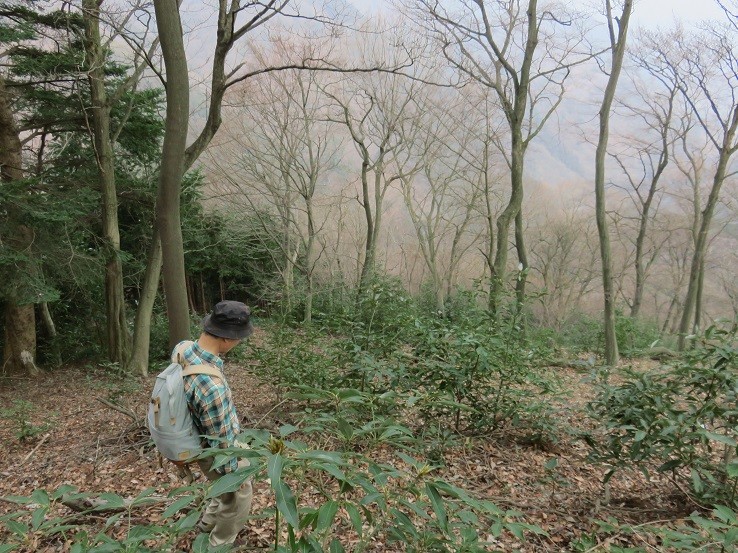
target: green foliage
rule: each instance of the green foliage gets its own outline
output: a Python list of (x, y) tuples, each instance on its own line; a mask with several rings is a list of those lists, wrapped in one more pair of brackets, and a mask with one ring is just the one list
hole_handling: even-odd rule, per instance
[(738, 346), (735, 326), (728, 329), (710, 327), (681, 361), (649, 371), (624, 370), (622, 384), (611, 385), (606, 374), (598, 383), (598, 396), (589, 406), (593, 417), (605, 425), (606, 430), (603, 436), (588, 436), (592, 458), (611, 467), (608, 475), (625, 468), (637, 467), (646, 472), (651, 463), (657, 463), (657, 471), (667, 473), (697, 500), (706, 504), (721, 502), (733, 506), (737, 506), (738, 465), (736, 461), (738, 417)]
[(6, 409), (0, 409), (0, 418), (4, 418), (9, 420), (15, 425), (15, 434), (19, 441), (25, 441), (38, 435), (52, 428), (53, 423), (50, 421), (37, 425), (33, 423), (33, 419), (36, 409), (32, 403), (24, 400), (14, 400), (12, 406)]
[[(238, 489), (248, 477), (258, 481), (268, 478), (275, 507), (261, 515), (272, 520), (277, 538), (275, 551), (316, 553), (344, 551), (350, 542), (352, 551), (366, 551), (378, 542), (395, 543), (413, 551), (464, 552), (487, 552), (486, 537), (509, 533), (523, 540), (528, 533), (544, 533), (540, 528), (522, 522), (520, 513), (502, 510), (490, 501), (482, 500), (436, 476), (434, 467), (400, 452), (391, 463), (378, 462), (360, 453), (309, 449), (306, 443), (293, 439), (295, 427), (282, 427), (278, 437), (262, 431), (248, 431), (251, 449), (233, 448), (207, 451), (202, 457), (215, 455), (215, 466), (227, 463), (231, 455), (247, 458), (250, 464), (224, 476), (212, 484), (195, 484), (172, 491), (172, 504), (163, 512), (161, 524), (134, 524), (129, 514), (134, 506), (147, 504), (155, 490), (149, 487), (130, 503), (114, 493), (83, 494), (66, 485), (52, 493), (37, 489), (31, 497), (15, 496), (3, 498), (25, 507), (0, 518), (6, 529), (5, 543), (20, 546), (32, 542), (45, 543), (63, 534), (74, 552), (126, 551), (168, 551), (178, 537), (194, 528), (209, 498)], [(95, 533), (80, 525), (78, 514), (67, 517), (50, 517), (51, 508), (63, 498), (67, 500), (97, 499), (88, 512), (92, 514), (99, 509), (119, 507), (121, 512), (108, 517), (104, 531)], [(115, 525), (123, 528), (125, 536), (114, 541), (106, 532)], [(193, 551), (203, 550), (207, 535), (200, 535), (191, 546)], [(285, 542), (279, 541), (283, 531), (287, 537)]]
[(738, 544), (738, 521), (734, 511), (724, 506), (717, 506), (712, 509), (710, 516), (694, 513), (684, 520), (676, 524), (651, 523), (636, 525), (622, 523), (610, 516), (607, 520), (594, 520), (595, 527), (592, 532), (577, 539), (571, 545), (571, 551), (583, 553), (593, 551), (616, 553), (646, 553), (655, 549), (651, 547), (619, 547), (613, 543), (638, 541), (647, 543), (647, 537), (653, 537), (660, 545), (659, 551), (690, 552), (706, 551), (723, 553), (735, 551)]
[(545, 424), (533, 423), (532, 414), (542, 423), (547, 418), (544, 403), (536, 401), (538, 396), (549, 394), (553, 389), (553, 381), (534, 366), (534, 353), (515, 317), (499, 322), (482, 310), (475, 310), (458, 317), (454, 320), (437, 317), (418, 318), (415, 323), (415, 336), (413, 342), (412, 361), (409, 366), (406, 383), (407, 389), (417, 389), (423, 394), (418, 404), (426, 421), (439, 420), (451, 425), (456, 431), (485, 431), (513, 421), (523, 424), (526, 420), (541, 431), (545, 431)]
[(187, 176), (183, 185), (181, 214), (186, 267), (192, 285), (191, 296), (201, 312), (209, 311), (210, 307), (223, 297), (238, 299), (250, 303), (252, 299), (262, 297), (279, 278), (274, 252), (280, 249), (268, 238), (274, 234), (260, 227), (267, 219), (263, 216), (256, 219), (226, 210), (206, 211), (201, 203), (204, 178), (200, 172), (194, 171)]
[(255, 359), (259, 361), (257, 368), (261, 377), (267, 380), (276, 388), (280, 400), (289, 392), (300, 386), (327, 389), (337, 386), (340, 380), (338, 357), (340, 353), (335, 344), (324, 338), (315, 328), (296, 329), (282, 325), (270, 325), (265, 327), (268, 331), (268, 342), (255, 347), (248, 343), (241, 356), (244, 361)]
[[(599, 355), (604, 355), (604, 337), (603, 322), (601, 318), (580, 315), (573, 320), (566, 324), (559, 336), (555, 337), (555, 341), (568, 350), (575, 352), (595, 353)], [(620, 354), (624, 357), (634, 357), (648, 350), (653, 344), (661, 339), (661, 334), (656, 324), (647, 320), (626, 316), (619, 310), (616, 314), (616, 336)]]

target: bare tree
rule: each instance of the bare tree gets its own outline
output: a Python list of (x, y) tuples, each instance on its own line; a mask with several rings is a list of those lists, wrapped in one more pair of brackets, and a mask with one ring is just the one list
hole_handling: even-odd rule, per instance
[[(342, 67), (330, 58), (335, 52), (330, 51), (319, 59), (309, 58), (297, 59), (281, 65), (248, 69), (249, 63), (245, 61), (228, 70), (226, 61), (235, 44), (274, 18), (278, 17), (309, 21), (328, 26), (331, 31), (341, 26), (341, 7), (320, 5), (313, 9), (301, 3), (293, 3), (288, 0), (269, 0), (244, 4), (239, 0), (219, 0), (215, 51), (212, 61), (207, 118), (199, 134), (182, 154), (181, 136), (187, 134), (182, 130), (188, 122), (182, 106), (184, 94), (178, 91), (179, 86), (170, 86), (168, 81), (174, 78), (181, 87), (187, 82), (186, 65), (178, 3), (174, 0), (154, 0), (160, 33), (172, 34), (179, 33), (180, 39), (170, 38), (165, 46), (164, 36), (160, 37), (167, 70), (167, 101), (171, 100), (179, 107), (168, 109), (165, 143), (166, 157), (162, 161), (159, 199), (157, 206), (157, 227), (161, 234), (165, 291), (170, 325), (170, 344), (175, 343), (189, 334), (189, 325), (181, 230), (178, 224), (179, 194), (182, 167), (186, 170), (196, 161), (210, 142), (222, 123), (222, 102), (227, 90), (238, 83), (263, 74), (290, 69), (318, 70), (345, 73), (384, 71), (394, 71), (406, 66), (406, 61), (389, 68), (383, 63), (369, 67)], [(177, 136), (177, 144), (167, 144), (167, 134), (172, 139)]]
[(738, 146), (737, 134), (738, 129), (738, 55), (736, 48), (736, 28), (734, 20), (724, 24), (710, 24), (701, 33), (691, 36), (685, 36), (680, 32), (658, 37), (651, 45), (655, 57), (654, 66), (658, 63), (663, 73), (673, 78), (715, 153), (716, 165), (709, 194), (700, 216), (687, 286), (687, 290), (679, 326), (679, 348), (684, 349), (688, 333), (695, 331), (699, 316), (700, 291), (704, 280), (704, 260), (715, 211), (723, 184), (730, 174), (729, 163)]
[(580, 206), (575, 205), (565, 209), (564, 213), (555, 215), (546, 214), (541, 222), (537, 224), (532, 232), (531, 251), (531, 283), (540, 287), (543, 293), (541, 300), (542, 312), (541, 321), (544, 325), (560, 330), (572, 316), (583, 308), (583, 300), (592, 289), (594, 281), (600, 275), (596, 265), (598, 253), (596, 243), (590, 238), (593, 234), (591, 216), (581, 213)]
[(391, 184), (402, 177), (407, 168), (401, 167), (394, 161), (407, 146), (402, 140), (400, 128), (411, 123), (416, 114), (413, 108), (413, 99), (422, 85), (419, 81), (409, 80), (402, 76), (391, 74), (379, 74), (370, 79), (357, 75), (349, 79), (343, 79), (326, 87), (326, 92), (335, 102), (335, 111), (331, 116), (332, 120), (345, 126), (360, 160), (360, 202), (366, 223), (365, 231), (364, 254), (359, 281), (359, 293), (367, 289), (376, 269), (379, 237), (382, 230), (382, 221), (385, 197)]
[[(619, 358), (617, 341), (615, 331), (615, 297), (613, 287), (611, 249), (606, 216), (605, 197), (605, 162), (608, 142), (610, 113), (625, 53), (628, 27), (632, 10), (632, 0), (624, 0), (620, 18), (613, 17), (611, 1), (605, 0), (605, 4), (611, 51), (611, 60), (608, 79), (599, 113), (599, 134), (595, 160), (595, 177), (596, 217), (600, 242), (604, 304), (605, 359), (608, 365), (613, 366), (617, 364)], [(617, 22), (617, 34), (614, 26)]]
[(576, 52), (583, 42), (581, 33), (567, 37), (560, 33), (575, 22), (568, 13), (562, 13), (560, 6), (551, 5), (539, 10), (538, 0), (498, 0), (491, 2), (480, 0), (465, 0), (449, 9), (436, 0), (415, 0), (415, 17), (438, 41), (446, 58), (460, 74), (489, 88), (495, 92), (510, 131), (509, 159), (511, 187), (508, 203), (496, 219), (496, 241), (490, 295), (490, 308), (494, 310), (505, 278), (510, 226), (516, 219), (516, 242), (520, 263), (526, 264), (522, 227), (522, 214), (524, 161), (527, 148), (557, 108), (563, 97), (565, 82), (572, 66), (589, 58), (586, 52)]
[[(209, 163), (217, 166), (219, 178), (227, 183), (229, 203), (243, 201), (259, 222), (263, 232), (280, 246), (274, 261), (281, 269), (286, 306), (290, 309), (293, 284), (293, 273), (296, 269), (305, 279), (305, 301), (303, 317), (305, 322), (311, 322), (316, 266), (322, 253), (320, 234), (330, 213), (330, 209), (321, 209), (321, 204), (331, 200), (328, 193), (317, 194), (325, 185), (328, 173), (336, 165), (337, 151), (343, 142), (336, 136), (334, 125), (326, 121), (327, 99), (320, 90), (318, 73), (295, 70), (286, 70), (263, 77), (229, 97), (231, 121), (226, 126), (227, 137), (223, 145), (209, 152)], [(271, 236), (275, 228), (270, 219), (275, 213), (278, 221), (279, 236)], [(298, 48), (294, 40), (281, 42), (280, 48)], [(255, 53), (257, 57), (264, 58), (263, 53)], [(217, 193), (224, 194), (222, 186)]]
[(470, 235), (469, 228), (476, 212), (481, 189), (477, 184), (479, 174), (474, 166), (469, 164), (464, 153), (475, 139), (474, 119), (466, 118), (470, 111), (464, 108), (465, 98), (452, 96), (450, 91), (444, 90), (434, 98), (428, 98), (420, 104), (414, 125), (404, 129), (403, 139), (410, 147), (398, 162), (403, 166), (399, 183), (418, 241), (421, 254), (429, 273), (435, 293), (436, 309), (445, 314), (445, 300), (452, 292), (459, 264), (464, 254), (474, 243), (474, 237)]
[(650, 227), (657, 215), (663, 195), (662, 177), (669, 163), (675, 136), (673, 120), (678, 89), (673, 80), (664, 78), (658, 71), (650, 72), (650, 61), (640, 53), (644, 50), (638, 44), (633, 55), (637, 68), (647, 72), (646, 81), (634, 77), (634, 99), (623, 102), (629, 121), (635, 120), (639, 125), (620, 141), (623, 145), (620, 152), (610, 154), (615, 160), (628, 184), (622, 187), (628, 195), (636, 212), (634, 219), (636, 229), (633, 241), (634, 252), (635, 282), (631, 301), (625, 300), (630, 305), (630, 317), (638, 317), (643, 302), (644, 288), (649, 269), (656, 260), (663, 240), (650, 240)]

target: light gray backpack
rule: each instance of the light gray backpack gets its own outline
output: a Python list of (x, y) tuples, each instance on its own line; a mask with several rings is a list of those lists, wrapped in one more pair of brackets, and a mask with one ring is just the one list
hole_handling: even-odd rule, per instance
[(153, 441), (162, 456), (176, 463), (183, 463), (201, 453), (201, 438), (188, 407), (184, 389), (183, 377), (189, 375), (204, 374), (223, 379), (222, 373), (214, 366), (202, 364), (194, 364), (183, 368), (181, 356), (157, 376), (148, 409), (148, 425)]

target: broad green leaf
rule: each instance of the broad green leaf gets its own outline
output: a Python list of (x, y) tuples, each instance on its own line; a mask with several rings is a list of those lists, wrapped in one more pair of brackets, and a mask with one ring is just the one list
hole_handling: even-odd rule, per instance
[(126, 516), (126, 513), (117, 513), (107, 519), (104, 528), (106, 529), (115, 524), (119, 520), (123, 517)]
[(315, 465), (315, 468), (320, 469), (341, 481), (346, 481), (347, 479), (346, 474), (334, 465), (330, 464), (324, 464), (322, 463)]
[(279, 454), (273, 454), (268, 458), (267, 465), (267, 472), (268, 476), (272, 483), (281, 481), (281, 477), (284, 464), (284, 458)]
[(729, 436), (714, 433), (710, 432), (705, 432), (705, 434), (709, 439), (735, 447), (737, 444), (736, 440)]
[(10, 520), (5, 523), (7, 527), (11, 532), (20, 536), (24, 536), (29, 532), (29, 527), (25, 524), (16, 521)]
[(302, 460), (315, 461), (323, 463), (330, 463), (338, 465), (343, 465), (344, 463), (339, 453), (330, 451), (315, 450), (311, 451), (305, 451), (297, 453), (294, 457), (295, 459)]
[(698, 495), (703, 491), (704, 487), (703, 482), (698, 472), (694, 469), (692, 469), (691, 473), (692, 483), (695, 491)]
[(9, 553), (17, 549), (19, 547), (16, 545), (9, 545), (5, 544), (7, 545), (0, 545), (0, 553)]
[(209, 553), (210, 550), (209, 545), (209, 534), (205, 533), (202, 533), (197, 536), (191, 547), (192, 553)]
[(277, 481), (272, 480), (272, 487), (275, 493), (276, 503), (277, 507), (284, 517), (288, 524), (294, 528), (299, 528), (299, 519), (297, 509), (296, 500), (289, 487), (283, 482), (281, 480)]
[(738, 461), (732, 461), (727, 467), (727, 473), (729, 478), (738, 478)]
[(34, 510), (32, 516), (31, 527), (35, 530), (37, 530), (45, 520), (45, 517), (48, 511), (48, 507), (41, 507)]
[(448, 520), (443, 500), (435, 487), (430, 482), (426, 484), (426, 491), (431, 501), (432, 506), (441, 527), (445, 532), (448, 532)]
[(551, 471), (557, 468), (559, 459), (555, 457), (546, 462), (544, 466), (547, 470)]
[(362, 537), (363, 529), (363, 524), (361, 516), (358, 509), (355, 505), (351, 503), (347, 503), (345, 507), (350, 519), (354, 529), (357, 533), (360, 538)]
[(189, 495), (177, 499), (170, 505), (167, 508), (161, 515), (162, 519), (166, 519), (178, 512), (186, 506), (192, 503), (197, 497), (193, 495)]
[(337, 426), (339, 431), (345, 440), (350, 441), (354, 435), (354, 431), (350, 424), (346, 420), (341, 417), (336, 417)]
[(51, 496), (51, 500), (59, 500), (63, 495), (79, 491), (77, 487), (70, 485), (64, 484), (58, 488)]
[(132, 505), (138, 506), (139, 505), (144, 504), (151, 501), (157, 501), (149, 497), (158, 491), (154, 488), (148, 488), (144, 490), (133, 500)]
[(329, 549), (329, 553), (345, 553), (345, 550), (341, 543), (336, 539), (333, 539), (330, 544)]
[(161, 529), (160, 527), (156, 526), (134, 525), (128, 532), (125, 542), (130, 544), (137, 543), (156, 537)]
[(197, 523), (199, 519), (200, 515), (199, 511), (193, 510), (185, 517), (176, 522), (173, 526), (178, 530), (182, 531), (187, 530), (194, 528)]
[(293, 425), (284, 425), (279, 428), (280, 438), (284, 438), (295, 432), (299, 431), (299, 428)]
[(10, 502), (23, 505), (29, 504), (35, 502), (31, 498), (23, 496), (9, 495), (11, 496), (4, 496), (0, 499)]
[(736, 524), (736, 513), (729, 508), (721, 505), (716, 505), (713, 512), (722, 520), (727, 523)]
[(42, 506), (49, 506), (50, 502), (50, 499), (48, 494), (45, 490), (41, 489), (36, 489), (30, 496), (34, 503), (36, 503)]
[(317, 521), (318, 513), (317, 509), (308, 508), (303, 510), (300, 520), (300, 524), (299, 529), (303, 530), (309, 526), (313, 527)]
[(224, 474), (213, 483), (204, 499), (209, 499), (220, 495), (238, 490), (245, 481), (256, 473), (260, 471), (262, 467), (256, 464), (254, 464), (244, 469), (240, 469), (236, 472)]
[(104, 502), (93, 509), (94, 510), (103, 510), (125, 508), (125, 500), (120, 496), (116, 494), (112, 493), (103, 493), (97, 496), (98, 499)]
[(336, 515), (339, 506), (338, 502), (331, 500), (321, 506), (318, 512), (318, 517), (316, 531), (321, 532), (330, 528)]

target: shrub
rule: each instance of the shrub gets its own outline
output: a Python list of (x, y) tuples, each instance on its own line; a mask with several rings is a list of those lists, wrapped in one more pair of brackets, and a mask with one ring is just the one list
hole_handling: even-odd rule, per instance
[[(618, 346), (620, 354), (626, 358), (635, 356), (649, 349), (653, 343), (661, 338), (657, 325), (651, 321), (631, 318), (618, 311), (616, 315), (615, 327)], [(593, 353), (604, 355), (604, 333), (602, 318), (580, 315), (565, 326), (557, 340), (570, 351)]]
[(530, 412), (536, 411), (536, 417), (542, 416), (541, 407), (531, 399), (552, 390), (552, 382), (534, 367), (532, 351), (515, 317), (499, 324), (485, 312), (477, 311), (465, 319), (459, 318), (457, 322), (439, 318), (416, 319), (412, 362), (409, 366), (405, 384), (407, 390), (417, 390), (423, 397), (417, 402), (426, 420), (437, 419), (443, 420), (457, 431), (476, 431), (493, 429), (508, 422), (524, 422)]
[(719, 502), (737, 506), (738, 463), (734, 460), (737, 446), (738, 408), (738, 345), (735, 326), (729, 329), (711, 327), (697, 342), (695, 347), (674, 364), (643, 372), (627, 369), (623, 371), (624, 383), (614, 386), (610, 384), (606, 374), (598, 383), (598, 396), (588, 407), (594, 418), (606, 426), (604, 437), (587, 436), (592, 449), (591, 458), (610, 467), (607, 478), (622, 468), (637, 467), (646, 473), (650, 463), (656, 463), (658, 472), (669, 474), (681, 489), (688, 490), (695, 500), (707, 504)]
[[(50, 494), (38, 489), (30, 497), (18, 496), (3, 498), (26, 508), (0, 517), (7, 530), (4, 539), (8, 551), (33, 543), (35, 547), (64, 539), (65, 546), (78, 553), (100, 551), (172, 551), (178, 537), (193, 529), (210, 498), (239, 488), (246, 479), (268, 480), (275, 508), (264, 511), (263, 516), (272, 520), (275, 536), (274, 550), (278, 552), (304, 553), (343, 552), (350, 543), (351, 551), (359, 552), (376, 547), (376, 543), (400, 544), (401, 549), (455, 553), (488, 551), (487, 536), (499, 537), (505, 531), (523, 540), (526, 533), (544, 533), (540, 528), (522, 522), (520, 513), (500, 509), (493, 502), (477, 499), (466, 491), (435, 476), (435, 468), (399, 452), (390, 463), (380, 463), (358, 453), (316, 450), (293, 438), (296, 428), (282, 427), (277, 437), (262, 431), (248, 432), (252, 448), (208, 450), (202, 457), (216, 455), (215, 466), (225, 464), (233, 454), (248, 458), (251, 465), (225, 475), (212, 484), (194, 484), (176, 489), (171, 494), (172, 502), (161, 515), (161, 524), (135, 523), (130, 514), (133, 508), (150, 503), (155, 489), (148, 488), (130, 502), (115, 494), (82, 494), (67, 485)], [(49, 516), (62, 499), (96, 499), (98, 507), (90, 507), (89, 513), (100, 512), (100, 500), (107, 508), (116, 507), (122, 511), (107, 518), (103, 532), (81, 524), (79, 514), (66, 517)], [(191, 551), (207, 551), (208, 534), (201, 534), (192, 542)]]

